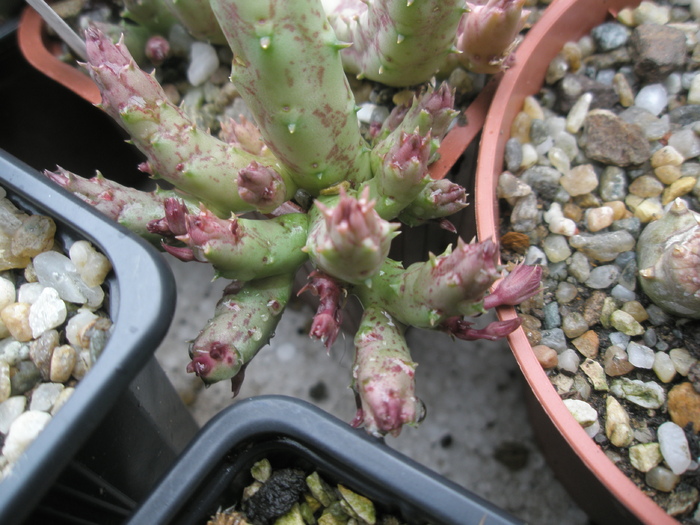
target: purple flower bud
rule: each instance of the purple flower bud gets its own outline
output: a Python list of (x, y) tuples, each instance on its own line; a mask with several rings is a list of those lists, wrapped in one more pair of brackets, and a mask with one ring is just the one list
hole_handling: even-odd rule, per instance
[(319, 304), (310, 331), (310, 336), (324, 342), (327, 350), (333, 345), (340, 331), (342, 320), (342, 304), (346, 291), (333, 279), (321, 272), (315, 271), (310, 274), (308, 283), (300, 290), (298, 294), (308, 291), (319, 297)]
[(145, 46), (145, 55), (150, 60), (153, 65), (158, 66), (162, 64), (170, 55), (170, 44), (167, 39), (159, 35), (155, 35), (148, 39)]
[(514, 306), (537, 294), (540, 291), (542, 270), (541, 266), (529, 266), (520, 264), (516, 266), (498, 285), (496, 289), (484, 299), (484, 308), (487, 309), (503, 305), (509, 305)]
[(285, 186), (283, 180), (273, 168), (262, 165), (253, 160), (247, 167), (240, 170), (238, 174), (238, 191), (241, 198), (246, 202), (254, 206), (262, 212), (272, 211), (281, 205), (285, 200)]
[(493, 341), (501, 339), (516, 330), (521, 324), (521, 319), (517, 317), (506, 321), (495, 321), (490, 323), (485, 327), (481, 329), (477, 329), (471, 328), (472, 323), (461, 317), (451, 317), (444, 321), (440, 328), (449, 334), (460, 339), (470, 341), (482, 339)]

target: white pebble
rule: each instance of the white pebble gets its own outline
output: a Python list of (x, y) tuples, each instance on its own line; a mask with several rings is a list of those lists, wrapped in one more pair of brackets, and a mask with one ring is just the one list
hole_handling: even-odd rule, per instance
[(584, 428), (590, 426), (598, 421), (598, 412), (590, 404), (582, 400), (570, 399), (563, 400), (563, 402), (576, 421)]
[(610, 293), (612, 297), (621, 301), (626, 302), (634, 300), (637, 298), (635, 292), (617, 283), (612, 289)]
[(46, 287), (29, 309), (29, 325), (31, 328), (33, 338), (37, 338), (46, 331), (57, 327), (65, 322), (67, 315), (67, 309), (65, 303), (54, 288)]
[(627, 347), (629, 362), (638, 368), (649, 369), (653, 367), (655, 359), (655, 354), (652, 348), (633, 342), (631, 342)]
[(674, 348), (669, 351), (669, 356), (677, 372), (682, 376), (687, 376), (692, 366), (698, 360), (693, 357), (687, 349), (683, 348)]
[(204, 83), (219, 67), (219, 60), (215, 48), (207, 43), (201, 42), (194, 42), (190, 49), (190, 61), (187, 72), (188, 81), (194, 86), (198, 86)]
[(16, 293), (15, 285), (8, 279), (0, 277), (0, 311), (6, 306), (16, 301)]
[(657, 431), (658, 440), (662, 454), (666, 463), (675, 475), (679, 475), (687, 470), (691, 460), (689, 446), (684, 432), (682, 428), (674, 423), (669, 421), (660, 425)]
[(63, 390), (65, 388), (63, 384), (57, 383), (41, 383), (32, 393), (29, 408), (31, 410), (47, 412), (50, 411), (59, 395)]
[(580, 359), (577, 353), (572, 349), (567, 349), (559, 354), (558, 363), (557, 367), (562, 370), (572, 373), (576, 373), (580, 364)]
[(86, 304), (93, 308), (98, 308), (104, 299), (104, 292), (100, 286), (90, 287), (81, 278), (73, 262), (66, 256), (54, 251), (47, 251), (34, 257), (33, 262), (38, 281), (42, 284), (56, 289), (63, 300), (77, 304)]
[(2, 454), (7, 458), (10, 463), (16, 462), (24, 451), (46, 426), (51, 421), (51, 415), (46, 412), (34, 411), (30, 410), (19, 416), (11, 425), (2, 450)]
[(0, 433), (7, 434), (12, 423), (20, 415), (25, 411), (26, 403), (26, 397), (22, 395), (18, 395), (9, 398), (0, 404)]
[(37, 282), (33, 282), (31, 283), (25, 283), (21, 285), (17, 291), (17, 301), (24, 303), (33, 304), (38, 298), (45, 287), (45, 286)]
[(650, 84), (640, 89), (635, 99), (635, 105), (647, 110), (656, 116), (660, 115), (667, 106), (668, 102), (668, 93), (662, 84)]
[(99, 317), (88, 309), (81, 308), (73, 317), (71, 317), (66, 326), (66, 338), (70, 344), (77, 348), (81, 348), (85, 347), (85, 342), (82, 337), (84, 329), (95, 320)]

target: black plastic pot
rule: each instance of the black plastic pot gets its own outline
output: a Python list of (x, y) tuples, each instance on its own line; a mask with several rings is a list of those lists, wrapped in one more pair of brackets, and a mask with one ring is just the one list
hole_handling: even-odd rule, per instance
[(78, 384), (72, 396), (14, 466), (12, 474), (0, 483), (0, 523), (97, 523), (103, 525), (122, 522), (151, 490), (154, 484), (198, 429), (190, 415), (154, 358), (153, 353), (168, 330), (174, 309), (176, 288), (172, 274), (161, 255), (152, 247), (51, 182), (38, 172), (0, 149), (0, 183), (16, 205), (27, 211), (51, 216), (58, 225), (57, 238), (66, 246), (79, 239), (87, 239), (110, 259), (114, 270), (109, 280), (109, 312), (114, 324), (114, 330), (103, 352), (90, 371)]
[(296, 467), (311, 471), (315, 470), (330, 484), (340, 483), (373, 500), (378, 510), (390, 513), (410, 524), (496, 525), (523, 523), (493, 505), (395, 451), (376, 439), (306, 402), (283, 396), (250, 397), (225, 409), (209, 422), (187, 448), (150, 496), (129, 521), (129, 525), (184, 524), (203, 524), (221, 507), (226, 508), (236, 501), (243, 487), (251, 482), (250, 467), (258, 460), (268, 457), (274, 468)]

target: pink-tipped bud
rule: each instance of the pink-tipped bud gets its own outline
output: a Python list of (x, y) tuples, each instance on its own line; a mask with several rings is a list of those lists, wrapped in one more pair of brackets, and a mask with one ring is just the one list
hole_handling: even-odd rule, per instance
[(241, 115), (239, 118), (240, 122), (232, 118), (221, 121), (221, 130), (219, 136), (225, 142), (235, 145), (252, 154), (257, 155), (262, 155), (267, 148), (266, 147), (259, 130), (254, 123), (250, 121)]
[(524, 26), (529, 13), (523, 9), (526, 0), (489, 0), (481, 5), (466, 3), (469, 9), (463, 29), (458, 38), (457, 48), (461, 51), (460, 60), (471, 70), (478, 73), (494, 74), (502, 70), (505, 63), (517, 42), (518, 35)]
[(431, 181), (428, 188), (430, 191), (430, 197), (435, 210), (440, 217), (453, 214), (467, 206), (466, 200), (467, 194), (465, 188), (460, 185), (446, 179)]
[(238, 191), (241, 198), (258, 209), (263, 212), (271, 212), (285, 202), (285, 186), (281, 177), (272, 167), (264, 166), (253, 160), (247, 167), (240, 170), (238, 174)]
[(503, 305), (517, 305), (535, 295), (539, 292), (541, 286), (542, 266), (529, 266), (521, 264), (517, 266), (500, 282), (495, 290), (484, 299), (484, 308), (488, 309)]
[(241, 366), (238, 362), (237, 354), (234, 348), (230, 344), (214, 341), (206, 341), (206, 344), (200, 345), (196, 340), (190, 353), (192, 357), (185, 370), (189, 373), (194, 373), (199, 377), (207, 384), (211, 384), (224, 379), (230, 379), (233, 375), (232, 370), (237, 372)]
[(145, 54), (154, 66), (160, 66), (170, 55), (170, 44), (167, 39), (159, 35), (155, 35), (148, 39), (145, 46)]
[(221, 219), (202, 206), (199, 215), (189, 215), (185, 216), (187, 234), (182, 236), (178, 236), (178, 239), (189, 245), (194, 251), (196, 257), (200, 260), (206, 260), (202, 253), (209, 241), (216, 239), (232, 244), (237, 243), (240, 237), (237, 219), (233, 216), (232, 218), (227, 220)]
[(308, 291), (319, 297), (319, 304), (310, 331), (310, 336), (323, 342), (328, 350), (333, 345), (341, 329), (342, 317), (342, 304), (345, 294), (344, 289), (333, 279), (321, 272), (315, 271), (310, 274), (308, 283), (300, 290), (299, 294)]
[(86, 43), (90, 75), (98, 86), (102, 95), (102, 107), (114, 118), (119, 122), (121, 109), (130, 104), (144, 103), (148, 100), (153, 101), (166, 100), (165, 94), (155, 78), (139, 69), (125, 45), (122, 37), (116, 45), (96, 27), (91, 26), (85, 31)]
[(167, 237), (171, 237), (183, 235), (187, 234), (186, 221), (186, 216), (188, 211), (184, 201), (174, 198), (167, 198), (164, 203), (165, 217), (155, 220), (150, 221), (147, 225), (147, 229), (151, 233)]
[(330, 208), (317, 201), (315, 204), (322, 213), (323, 219), (312, 232), (307, 245), (312, 259), (321, 270), (351, 283), (359, 283), (374, 275), (388, 255), (398, 224), (391, 223), (381, 218), (374, 208), (374, 201), (369, 199), (369, 188), (366, 187), (359, 199), (348, 195), (341, 189), (340, 198), (334, 207)]
[(499, 276), (499, 272), (497, 266), (498, 248), (496, 244), (489, 240), (477, 243), (466, 243), (458, 239), (457, 247), (453, 250), (433, 259), (432, 264), (427, 267), (430, 274), (428, 280), (421, 279), (414, 285), (424, 287), (426, 282), (430, 283), (429, 288), (423, 292), (430, 306), (444, 312), (457, 311), (464, 315), (471, 315), (479, 312), (473, 308), (481, 303), (488, 289)]
[(521, 324), (521, 319), (517, 317), (506, 321), (496, 321), (489, 323), (486, 327), (479, 329), (472, 328), (472, 323), (461, 317), (453, 317), (448, 319), (441, 324), (441, 329), (451, 335), (460, 339), (470, 341), (482, 339), (492, 341), (501, 339), (516, 330)]

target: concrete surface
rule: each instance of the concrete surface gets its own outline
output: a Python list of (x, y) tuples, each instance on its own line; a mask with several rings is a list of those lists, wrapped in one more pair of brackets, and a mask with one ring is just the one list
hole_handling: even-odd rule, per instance
[[(418, 428), (405, 428), (398, 438), (386, 437), (387, 444), (457, 483), (532, 524), (551, 525), (584, 525), (588, 519), (569, 497), (546, 464), (535, 443), (526, 414), (522, 393), (523, 382), (514, 359), (506, 343), (454, 341), (442, 334), (414, 329), (407, 334), (414, 358), (419, 364), (417, 371), (417, 394), (427, 405), (427, 418)], [(313, 312), (306, 304), (296, 304), (286, 312), (270, 345), (265, 347), (248, 368), (239, 398), (268, 394), (283, 394), (305, 399), (346, 421), (351, 421), (355, 410), (353, 393), (349, 388), (353, 352), (352, 335), (341, 335), (328, 356), (322, 344), (309, 339), (307, 331)], [(157, 353), (158, 360), (200, 424), (236, 400), (232, 399), (228, 381), (203, 389), (199, 380), (184, 370), (188, 361), (187, 341), (193, 338), (211, 315), (226, 281), (212, 281), (212, 270), (206, 265), (180, 262), (168, 257), (179, 285), (177, 311), (169, 333)]]

